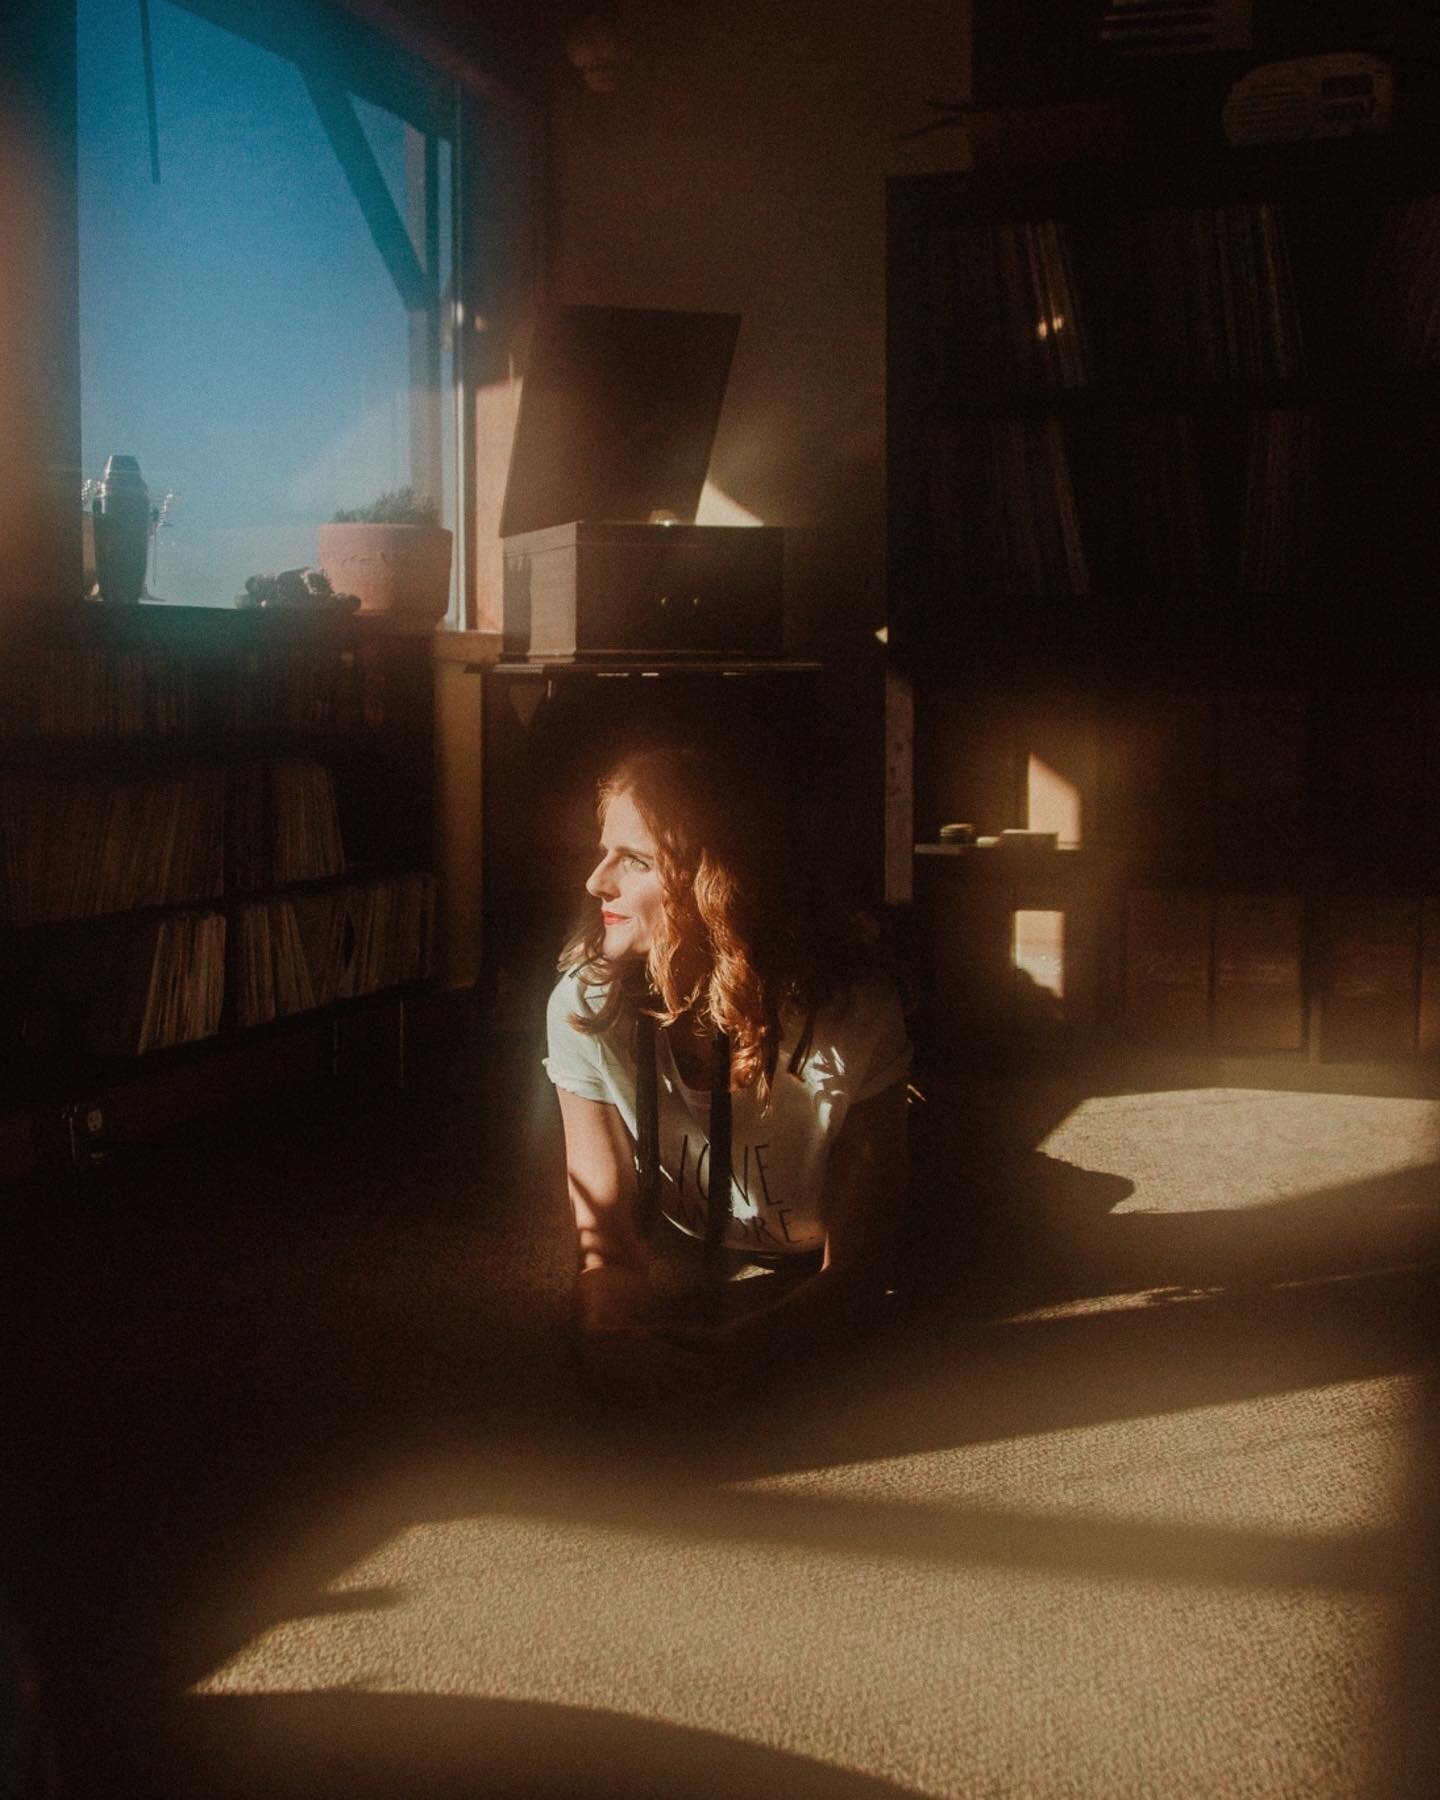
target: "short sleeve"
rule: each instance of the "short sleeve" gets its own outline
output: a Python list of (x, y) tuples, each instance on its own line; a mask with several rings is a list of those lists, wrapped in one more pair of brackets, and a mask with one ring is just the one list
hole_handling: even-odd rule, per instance
[(898, 991), (889, 979), (877, 979), (856, 990), (850, 1024), (855, 1034), (851, 1051), (856, 1078), (851, 1105), (874, 1097), (908, 1077), (912, 1060), (912, 1048)]
[(547, 1007), (547, 1054), (542, 1063), (552, 1083), (581, 1098), (609, 1102), (616, 1098), (607, 1075), (598, 1037), (577, 1030), (570, 1021), (571, 1014), (586, 1010), (576, 971), (566, 971), (551, 991)]

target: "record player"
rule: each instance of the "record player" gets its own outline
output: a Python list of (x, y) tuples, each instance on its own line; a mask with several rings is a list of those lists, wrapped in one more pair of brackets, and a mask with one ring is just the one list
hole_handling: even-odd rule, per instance
[(538, 318), (522, 390), (501, 525), (504, 541), (503, 654), (506, 661), (582, 661), (639, 658), (777, 658), (783, 655), (783, 533), (778, 527), (695, 524), (740, 322), (737, 315), (557, 305)]

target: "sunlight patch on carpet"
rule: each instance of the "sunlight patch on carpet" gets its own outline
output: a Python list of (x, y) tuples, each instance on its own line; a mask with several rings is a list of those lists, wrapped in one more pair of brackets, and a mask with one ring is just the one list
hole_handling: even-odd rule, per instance
[(1003, 1512), (1018, 1519), (1079, 1518), (1241, 1532), (1311, 1543), (1382, 1539), (1403, 1523), (1424, 1387), (1422, 1376), (1407, 1372), (1033, 1433), (999, 1441), (965, 1443), (881, 1460), (763, 1477), (733, 1485), (736, 1492), (819, 1497), (850, 1492), (858, 1479), (873, 1494), (904, 1502)]
[[(1440, 1100), (1244, 1089), (1197, 1089), (1086, 1098), (1038, 1146), (1046, 1156), (1094, 1171), (1116, 1174), (1135, 1184), (1133, 1192), (1113, 1208), (1116, 1213), (1239, 1210), (1269, 1206), (1361, 1184), (1384, 1182), (1430, 1169), (1440, 1160)], [(1432, 1182), (1428, 1199), (1438, 1206)]]
[[(1401, 1530), (1419, 1379), (1398, 1376), (915, 1454), (884, 1463), (812, 1469), (713, 1487), (646, 1479), (643, 1467), (585, 1482), (538, 1464), (475, 1494), (475, 1516), (416, 1521), (349, 1569), (308, 1616), (281, 1620), (193, 1690), (201, 1694), (377, 1693), (533, 1702), (720, 1734), (935, 1796), (1061, 1791), (1137, 1797), (1162, 1792), (1332, 1792), (1337, 1744), (1353, 1766), (1380, 1754), (1384, 1730), (1377, 1685), (1410, 1582)], [(337, 1599), (385, 1594), (380, 1610), (347, 1610)], [(1281, 1785), (1255, 1788), (1257, 1768)]]

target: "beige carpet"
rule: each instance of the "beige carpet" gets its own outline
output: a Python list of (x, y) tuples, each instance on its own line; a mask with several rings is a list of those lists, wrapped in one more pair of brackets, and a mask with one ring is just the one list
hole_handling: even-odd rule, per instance
[(123, 1307), (128, 1365), (167, 1397), (147, 1432), (152, 1483), (176, 1481), (179, 1454), (201, 1444), (209, 1475), (178, 1475), (189, 1549), (176, 1567), (138, 1535), (158, 1600), (118, 1580), (141, 1705), (113, 1735), (112, 1787), (258, 1795), (731, 1796), (1403, 1796), (1432, 1791), (1436, 1390), (1429, 1360), (1440, 1102), (1424, 1082), (1375, 1071), (1171, 1068), (1079, 1081), (953, 1078), (931, 1093), (913, 1297), (887, 1333), (823, 1370), (802, 1367), (736, 1417), (656, 1431), (583, 1417), (567, 1377), (561, 1328), (568, 1257), (554, 1109), (524, 1047), (489, 1061), (483, 1090), (423, 1100), (286, 1159), (280, 1194), (214, 1199), (203, 1233), (169, 1201), (163, 1216), (184, 1243), (186, 1299), (157, 1323)]

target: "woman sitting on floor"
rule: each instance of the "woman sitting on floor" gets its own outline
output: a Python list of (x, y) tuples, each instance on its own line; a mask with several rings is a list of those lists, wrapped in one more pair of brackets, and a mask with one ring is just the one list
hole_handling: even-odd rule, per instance
[[(656, 749), (624, 759), (601, 784), (599, 859), (585, 885), (595, 911), (564, 951), (548, 1010), (548, 1074), (558, 1090), (579, 1253), (574, 1310), (581, 1370), (592, 1390), (639, 1404), (682, 1404), (738, 1390), (809, 1349), (847, 1336), (880, 1311), (890, 1283), (898, 1214), (907, 1183), (906, 1103), (910, 1048), (898, 993), (874, 948), (874, 932), (836, 903), (777, 789), (774, 769), (747, 777), (732, 763), (696, 749)], [(652, 1280), (652, 1223), (674, 1251), (688, 1245), (711, 1305), (666, 1309)]]

